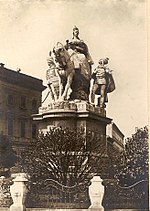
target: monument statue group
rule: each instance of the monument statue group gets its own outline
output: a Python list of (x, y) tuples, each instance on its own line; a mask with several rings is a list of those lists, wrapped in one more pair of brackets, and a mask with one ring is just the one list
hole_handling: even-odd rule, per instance
[(54, 103), (61, 102), (67, 100), (73, 100), (78, 101), (83, 100), (88, 102), (94, 105), (102, 108), (106, 108), (106, 102), (108, 102), (107, 94), (115, 90), (115, 85), (112, 74), (112, 70), (110, 70), (108, 66), (109, 58), (100, 58), (98, 62), (98, 66), (92, 71), (92, 66), (94, 63), (88, 49), (88, 47), (84, 41), (79, 38), (79, 29), (75, 26), (73, 29), (73, 36), (71, 40), (66, 40), (66, 44), (64, 46), (62, 43), (58, 42), (54, 48), (50, 52), (47, 60), (49, 68), (46, 73), (46, 77), (48, 86), (50, 90), (51, 97)]

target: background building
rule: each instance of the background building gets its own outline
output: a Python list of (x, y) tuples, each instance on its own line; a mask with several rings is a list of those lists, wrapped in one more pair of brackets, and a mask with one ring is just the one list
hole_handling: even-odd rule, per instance
[(124, 148), (124, 135), (117, 126), (114, 122), (111, 122), (111, 123), (107, 125), (106, 129), (107, 143), (108, 141), (109, 145), (112, 145), (113, 149), (118, 152), (122, 151)]
[(38, 109), (41, 105), (41, 100), (42, 92), (46, 87), (42, 85), (43, 81), (42, 80), (26, 75), (20, 72), (21, 70), (16, 71), (5, 68), (1, 62), (0, 67), (0, 133), (7, 136), (11, 137), (13, 141), (13, 146), (18, 149), (22, 146), (22, 147), (28, 143), (31, 138), (35, 138), (37, 133), (36, 123), (33, 123), (31, 115), (38, 112)]

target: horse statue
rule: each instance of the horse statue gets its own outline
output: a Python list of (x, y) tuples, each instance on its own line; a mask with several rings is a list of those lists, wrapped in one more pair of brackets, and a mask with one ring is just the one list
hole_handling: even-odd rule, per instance
[(68, 95), (69, 88), (71, 88), (71, 86), (74, 74), (74, 65), (70, 58), (70, 56), (68, 52), (63, 45), (59, 41), (56, 46), (56, 47), (53, 48), (53, 51), (56, 64), (57, 69), (57, 73), (58, 73), (60, 79), (59, 90), (59, 100), (63, 100), (67, 99)]
[[(55, 101), (63, 101), (69, 98), (69, 90), (71, 87), (72, 82), (74, 74), (74, 65), (70, 58), (70, 56), (68, 52), (63, 45), (59, 41), (54, 48), (52, 52), (50, 50), (49, 57), (50, 58), (49, 60), (50, 62), (48, 64), (50, 68), (49, 71), (47, 71), (46, 77), (48, 81), (48, 84), (50, 88), (50, 91), (54, 94), (50, 94), (54, 96), (53, 99)], [(57, 85), (56, 87), (53, 83), (54, 80), (52, 79), (56, 78), (57, 76)], [(50, 76), (51, 75), (52, 76), (48, 77), (48, 72)], [(52, 55), (53, 53), (53, 57)], [(58, 90), (59, 88), (59, 92)]]

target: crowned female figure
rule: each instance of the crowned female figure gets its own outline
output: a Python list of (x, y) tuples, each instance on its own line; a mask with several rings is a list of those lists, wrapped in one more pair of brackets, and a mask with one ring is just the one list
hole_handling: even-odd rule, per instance
[(93, 65), (93, 61), (89, 53), (88, 48), (84, 41), (79, 38), (79, 29), (75, 26), (73, 29), (73, 36), (71, 40), (67, 40), (66, 43), (65, 47), (68, 51), (70, 55), (70, 59), (72, 60), (74, 64), (75, 72), (74, 79), (72, 85), (72, 90), (71, 99), (75, 99), (88, 100), (89, 91), (91, 72), (91, 66)]

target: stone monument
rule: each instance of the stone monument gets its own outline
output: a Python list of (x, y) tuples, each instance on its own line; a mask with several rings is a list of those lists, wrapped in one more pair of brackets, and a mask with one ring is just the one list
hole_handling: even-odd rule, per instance
[[(85, 133), (88, 131), (98, 134), (102, 137), (104, 143), (106, 143), (106, 125), (111, 123), (112, 119), (106, 117), (105, 103), (108, 101), (107, 97), (107, 93), (112, 92), (115, 88), (115, 86), (111, 71), (108, 67), (108, 58), (102, 58), (99, 60), (99, 64), (95, 70), (92, 70), (93, 61), (89, 52), (88, 47), (84, 41), (79, 38), (79, 29), (75, 26), (73, 29), (73, 37), (71, 40), (67, 40), (65, 45), (59, 42), (56, 45), (49, 53), (48, 62), (49, 69), (46, 71), (47, 84), (49, 88), (50, 95), (47, 99), (47, 105), (39, 108), (39, 113), (33, 115), (33, 119), (36, 123), (40, 132), (46, 133), (51, 127), (61, 127), (73, 129), (77, 131), (81, 127), (85, 129)], [(94, 209), (103, 210), (101, 203), (104, 191), (101, 182), (102, 180), (98, 177), (95, 176), (90, 187), (91, 203), (90, 209)], [(97, 181), (99, 185), (95, 196), (93, 193), (93, 187), (97, 186)], [(101, 201), (97, 204), (97, 196)]]
[[(67, 40), (65, 45), (58, 42), (54, 48), (50, 51), (48, 59), (48, 64), (49, 68), (46, 73), (47, 83), (50, 91), (51, 97), (47, 98), (47, 105), (39, 108), (39, 113), (32, 116), (34, 121), (35, 120), (38, 125), (39, 131), (47, 131), (51, 127), (56, 127), (60, 126), (65, 127), (70, 127), (76, 129), (82, 126), (87, 130), (95, 131), (105, 136), (106, 134), (106, 125), (110, 123), (111, 119), (106, 117), (105, 103), (107, 102), (107, 94), (115, 89), (115, 85), (112, 76), (111, 72), (107, 66), (109, 58), (101, 58), (99, 61), (99, 65), (93, 72), (92, 69), (93, 61), (89, 52), (88, 47), (83, 40), (79, 39), (79, 29), (75, 26), (73, 29), (73, 37), (71, 40)], [(96, 96), (98, 100), (96, 101)]]

